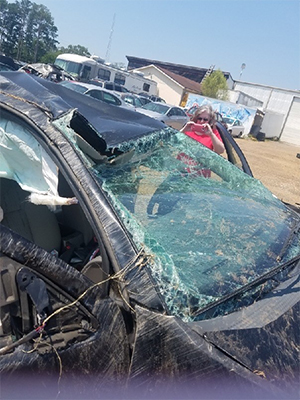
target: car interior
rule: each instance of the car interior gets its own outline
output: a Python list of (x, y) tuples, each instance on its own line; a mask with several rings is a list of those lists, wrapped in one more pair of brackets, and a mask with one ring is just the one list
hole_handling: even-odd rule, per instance
[[(99, 244), (89, 223), (80, 205), (76, 204), (69, 205), (55, 206), (52, 210), (46, 205), (41, 204), (37, 205), (32, 203), (28, 200), (30, 193), (22, 189), (16, 181), (10, 179), (0, 178), (0, 203), (3, 213), (3, 219), (1, 223), (28, 240), (71, 265), (83, 273), (95, 282), (105, 281), (109, 273), (107, 265), (103, 267), (102, 257)], [(60, 196), (68, 198), (75, 196), (63, 175), (59, 173), (59, 180), (58, 191)], [(103, 286), (103, 295), (108, 295), (109, 288), (108, 283)]]
[[(1, 227), (10, 229), (2, 229), (1, 242), (3, 246), (3, 253), (0, 252), (0, 290), (1, 294), (0, 311), (0, 349), (6, 352), (17, 347), (23, 335), (26, 335), (24, 340), (29, 341), (35, 330), (47, 316), (53, 313), (64, 305), (68, 305), (73, 300), (65, 291), (66, 287), (60, 287), (41, 276), (33, 266), (37, 263), (47, 269), (51, 264), (55, 270), (56, 263), (63, 267), (62, 260), (72, 266), (91, 281), (91, 289), (97, 282), (97, 296), (104, 301), (110, 296), (112, 288), (111, 282), (108, 278), (110, 269), (109, 263), (103, 246), (100, 245), (80, 205), (76, 204), (50, 207), (42, 204), (34, 204), (28, 200), (30, 192), (23, 190), (17, 182), (11, 179), (0, 178), (0, 185)], [(72, 342), (85, 340), (96, 329), (97, 323), (88, 310), (81, 306), (72, 307), (52, 318), (47, 325), (52, 333), (49, 338), (39, 345), (38, 351), (42, 353), (49, 350), (50, 345), (58, 348), (63, 347)], [(60, 172), (58, 190), (60, 196), (74, 196), (73, 192)], [(12, 255), (17, 247), (16, 258), (10, 255), (4, 250), (8, 245)], [(27, 259), (27, 251), (35, 257)], [(46, 250), (49, 254), (48, 258), (41, 249)], [(33, 248), (28, 240), (39, 247)], [(83, 334), (82, 325), (87, 326)], [(78, 276), (74, 281), (75, 288)]]

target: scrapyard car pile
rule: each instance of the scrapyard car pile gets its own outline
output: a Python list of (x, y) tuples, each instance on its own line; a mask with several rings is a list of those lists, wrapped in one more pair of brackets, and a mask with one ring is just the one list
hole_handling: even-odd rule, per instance
[[(233, 139), (222, 136), (226, 146), (228, 161), (181, 133), (155, 120), (130, 110), (115, 108), (51, 82), (21, 72), (0, 74), (0, 142), (1, 226), (0, 235), (1, 297), (0, 354), (1, 388), (4, 398), (102, 398), (185, 398), (288, 399), (297, 398), (299, 389), (299, 306), (300, 216), (276, 198), (254, 178)], [(220, 132), (226, 136), (226, 129), (218, 125)]]

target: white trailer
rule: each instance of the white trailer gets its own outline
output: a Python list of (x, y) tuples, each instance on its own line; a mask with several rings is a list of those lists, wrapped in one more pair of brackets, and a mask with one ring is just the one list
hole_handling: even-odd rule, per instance
[(264, 133), (266, 138), (279, 138), (284, 120), (284, 114), (267, 110), (266, 109), (265, 113), (260, 130), (263, 134)]
[(61, 54), (55, 59), (55, 64), (62, 68), (74, 77), (74, 79), (84, 81), (86, 82), (92, 79), (98, 79), (104, 81), (110, 81), (122, 85), (130, 91), (136, 93), (144, 92), (150, 95), (157, 95), (157, 82), (154, 81), (148, 78), (143, 77), (141, 73), (128, 72), (120, 69), (114, 68), (104, 63), (96, 61), (95, 59), (75, 54), (65, 53), (67, 54)]

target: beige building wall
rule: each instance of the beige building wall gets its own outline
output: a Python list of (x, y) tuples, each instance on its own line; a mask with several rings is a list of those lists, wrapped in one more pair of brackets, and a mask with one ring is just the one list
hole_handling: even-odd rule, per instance
[(153, 65), (149, 65), (151, 66), (142, 67), (135, 70), (143, 73), (145, 77), (149, 78), (157, 82), (158, 96), (162, 97), (168, 104), (179, 106), (180, 104), (184, 89), (183, 87), (176, 82)]

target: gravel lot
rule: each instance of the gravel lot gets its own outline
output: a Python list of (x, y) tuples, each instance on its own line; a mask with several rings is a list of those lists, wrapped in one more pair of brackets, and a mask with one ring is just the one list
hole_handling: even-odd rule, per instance
[(261, 142), (251, 138), (244, 138), (242, 139), (236, 139), (248, 162), (255, 178), (259, 179), (268, 189), (280, 199), (291, 204), (300, 204), (300, 159), (295, 156), (300, 152), (300, 147), (279, 141), (274, 141), (268, 140)]

